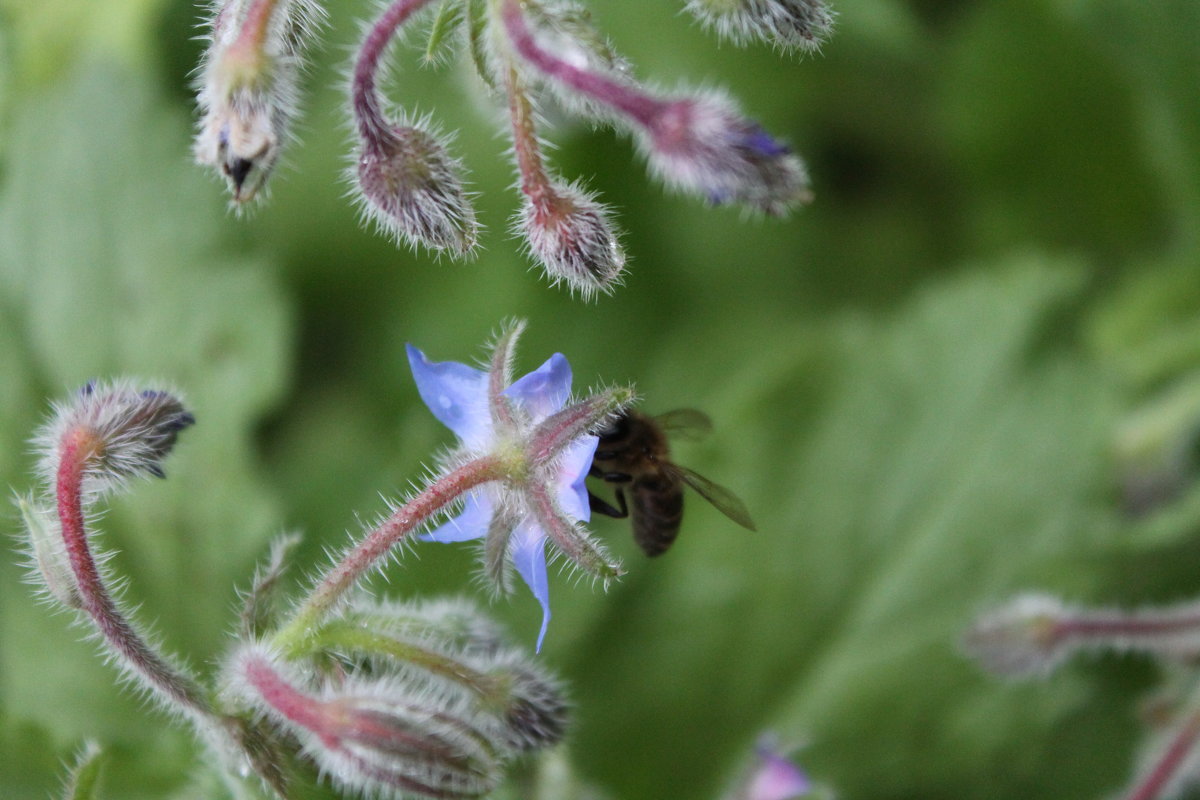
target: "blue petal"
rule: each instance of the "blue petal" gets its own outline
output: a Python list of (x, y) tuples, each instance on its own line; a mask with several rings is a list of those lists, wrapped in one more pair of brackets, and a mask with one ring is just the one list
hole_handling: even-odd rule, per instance
[(524, 522), (514, 530), (512, 536), (511, 553), (515, 567), (523, 579), (527, 583), (543, 609), (543, 619), (537, 642), (537, 651), (540, 652), (551, 615), (550, 611), (546, 560), (544, 543), (545, 535), (540, 528), (529, 522)]
[(558, 464), (555, 484), (557, 491), (556, 497), (561, 509), (576, 520), (587, 522), (590, 518), (590, 505), (585, 480), (588, 474), (599, 439), (594, 436), (584, 436), (574, 442), (563, 451)]
[(493, 513), (492, 501), (481, 492), (468, 492), (465, 496), (463, 511), (457, 516), (430, 532), (417, 537), (423, 541), (434, 541), (443, 543), (460, 542), (484, 537), (487, 533)]
[(539, 421), (561, 409), (569, 398), (572, 380), (572, 372), (568, 360), (560, 353), (556, 353), (536, 370), (523, 376), (508, 387), (503, 393), (529, 412), (534, 421)]
[(420, 350), (409, 344), (406, 348), (411, 368), (420, 396), (436, 418), (448, 427), (469, 447), (476, 447), (486, 443), (491, 433), (491, 419), (487, 405), (486, 386), (487, 378), (486, 373), (457, 362), (430, 362)]

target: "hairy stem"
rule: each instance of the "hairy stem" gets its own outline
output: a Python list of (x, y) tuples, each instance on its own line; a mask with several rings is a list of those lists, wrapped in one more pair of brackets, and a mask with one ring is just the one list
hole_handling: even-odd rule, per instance
[(384, 557), (406, 536), (471, 489), (483, 483), (504, 477), (503, 465), (499, 459), (488, 456), (470, 462), (436, 480), (394, 513), (348, 552), (337, 564), (333, 565), (302, 604), (293, 617), (273, 638), (273, 643), (287, 653), (302, 651), (308, 638), (322, 617), (355, 583)]
[(1165, 748), (1159, 753), (1148, 772), (1139, 778), (1132, 789), (1124, 795), (1124, 800), (1155, 800), (1163, 796), (1164, 791), (1173, 783), (1180, 769), (1193, 754), (1200, 739), (1200, 710), (1193, 705), (1186, 714), (1180, 724), (1173, 730)]
[(603, 75), (588, 71), (557, 57), (539, 46), (521, 10), (520, 0), (500, 0), (501, 6), (500, 13), (508, 39), (521, 57), (550, 78), (617, 110), (644, 127), (651, 128), (666, 104)]
[(359, 51), (353, 72), (352, 85), (352, 106), (358, 125), (360, 136), (371, 145), (380, 146), (389, 139), (390, 125), (382, 110), (382, 102), (378, 92), (376, 82), (381, 60), (397, 30), (415, 13), (431, 0), (395, 0), (372, 25)]
[(77, 585), (83, 608), (107, 643), (128, 668), (142, 677), (170, 706), (182, 709), (195, 718), (209, 722), (216, 720), (216, 715), (195, 680), (171, 664), (142, 638), (122, 613), (104, 583), (88, 542), (82, 501), (83, 480), (89, 460), (98, 455), (100, 444), (90, 430), (75, 427), (64, 435), (56, 482), (57, 507), (65, 546)]

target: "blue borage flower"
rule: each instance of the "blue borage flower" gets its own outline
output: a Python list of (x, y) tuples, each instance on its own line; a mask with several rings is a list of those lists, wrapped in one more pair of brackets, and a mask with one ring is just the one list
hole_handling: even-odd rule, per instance
[(539, 368), (512, 382), (511, 356), (522, 326), (518, 324), (505, 331), (497, 340), (489, 369), (484, 371), (456, 362), (433, 362), (411, 344), (406, 349), (420, 396), (435, 416), (458, 436), (460, 443), (448, 460), (459, 463), (481, 458), (497, 458), (504, 466), (505, 478), (466, 492), (462, 511), (457, 516), (421, 538), (428, 541), (453, 542), (484, 539), (485, 573), (501, 591), (508, 591), (507, 564), (511, 563), (542, 606), (543, 618), (537, 644), (540, 652), (550, 617), (545, 543), (548, 538), (571, 563), (606, 581), (619, 575), (620, 569), (581, 525), (591, 518), (585, 481), (599, 439), (589, 433), (633, 399), (628, 389), (610, 389), (571, 404), (572, 372), (565, 356), (555, 353)]

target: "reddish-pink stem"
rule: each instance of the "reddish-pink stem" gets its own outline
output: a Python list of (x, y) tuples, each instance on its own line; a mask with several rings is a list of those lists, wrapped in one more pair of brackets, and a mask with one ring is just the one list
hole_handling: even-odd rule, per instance
[(541, 206), (548, 195), (553, 193), (544, 165), (536, 132), (532, 105), (515, 67), (509, 67), (506, 84), (515, 155), (521, 179), (520, 189), (536, 207)]
[(88, 461), (94, 455), (97, 444), (92, 433), (85, 429), (77, 428), (65, 433), (61, 445), (61, 457), (57, 474), (56, 490), (58, 511), (64, 543), (77, 584), (83, 607), (105, 639), (127, 664), (174, 704), (181, 706), (190, 712), (205, 717), (215, 716), (201, 691), (189, 677), (180, 673), (146, 643), (122, 614), (104, 584), (88, 543), (82, 501), (82, 484)]
[(383, 113), (381, 100), (377, 91), (376, 84), (380, 61), (396, 31), (416, 12), (427, 4), (430, 0), (395, 0), (372, 25), (359, 51), (353, 74), (352, 85), (352, 105), (361, 136), (369, 145), (380, 146), (390, 138), (390, 125)]
[(1061, 636), (1085, 638), (1119, 636), (1135, 639), (1141, 636), (1159, 636), (1172, 633), (1193, 631), (1200, 632), (1200, 613), (1190, 613), (1173, 617), (1165, 615), (1158, 619), (1133, 615), (1109, 614), (1084, 615), (1078, 618), (1065, 620), (1056, 627), (1056, 633)]
[[(278, 4), (278, 0), (254, 0), (252, 4), (247, 11), (236, 39), (230, 46), (230, 51), (234, 51), (247, 56), (261, 51), (266, 40), (271, 16)], [(230, 9), (224, 8), (219, 14), (223, 15)]]
[(1195, 747), (1200, 736), (1200, 712), (1192, 712), (1185, 719), (1151, 769), (1134, 787), (1124, 800), (1155, 800), (1173, 779)]
[(470, 462), (436, 480), (372, 531), (336, 564), (329, 571), (304, 602), (292, 620), (275, 637), (275, 642), (285, 650), (300, 645), (309, 631), (314, 630), (322, 615), (352, 586), (410, 532), (419, 527), (467, 491), (488, 481), (502, 478), (504, 474), (500, 461), (491, 455)]
[(601, 74), (590, 72), (558, 58), (539, 46), (521, 10), (519, 0), (504, 0), (501, 12), (507, 36), (521, 57), (552, 79), (593, 98), (625, 114), (644, 127), (653, 128), (666, 103), (634, 90)]
[(322, 734), (322, 730), (328, 726), (326, 716), (323, 712), (325, 704), (297, 690), (279, 675), (266, 660), (258, 657), (250, 657), (244, 664), (243, 675), (257, 691), (266, 703), (287, 719), (319, 735), (326, 746), (333, 747), (337, 746), (337, 739), (328, 732)]

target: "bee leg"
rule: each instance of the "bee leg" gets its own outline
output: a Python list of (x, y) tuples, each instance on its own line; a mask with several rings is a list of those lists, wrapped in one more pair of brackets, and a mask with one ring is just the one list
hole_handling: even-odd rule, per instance
[(589, 491), (588, 495), (590, 508), (594, 512), (602, 514), (610, 517), (619, 519), (628, 517), (629, 513), (623, 492), (617, 488), (616, 495), (620, 508), (618, 509), (599, 497)]

